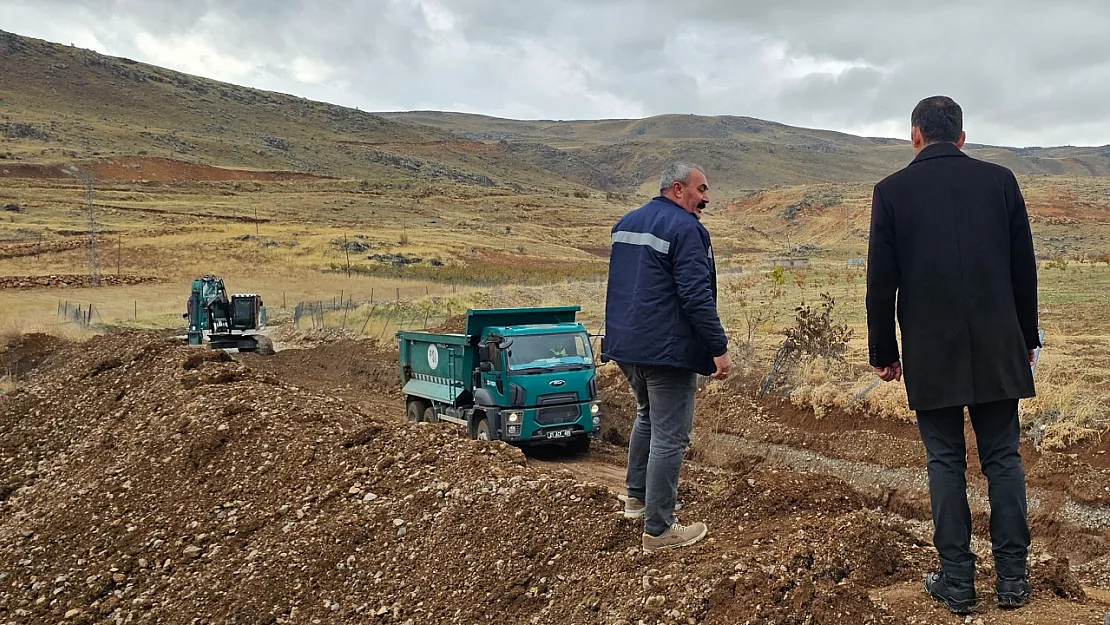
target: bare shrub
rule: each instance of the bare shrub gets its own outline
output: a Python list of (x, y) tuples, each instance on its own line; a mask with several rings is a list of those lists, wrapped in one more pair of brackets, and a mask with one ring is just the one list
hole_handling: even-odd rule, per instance
[(837, 324), (832, 319), (832, 311), (835, 306), (835, 300), (828, 292), (821, 293), (822, 302), (817, 309), (805, 304), (796, 308), (796, 320), (794, 326), (786, 329), (784, 333), (789, 341), (803, 354), (810, 357), (819, 357), (837, 361), (843, 361), (847, 346), (853, 334), (853, 330), (844, 324)]

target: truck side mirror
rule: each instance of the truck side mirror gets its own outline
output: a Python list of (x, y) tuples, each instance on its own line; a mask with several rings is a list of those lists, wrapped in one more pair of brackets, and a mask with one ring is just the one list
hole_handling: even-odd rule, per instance
[(479, 361), (483, 364), (487, 364), (490, 360), (490, 350), (489, 345), (485, 343), (481, 343), (478, 348), (479, 356)]
[(492, 371), (493, 369), (492, 363), (487, 360), (480, 363), (479, 367), (480, 371), (488, 373)]

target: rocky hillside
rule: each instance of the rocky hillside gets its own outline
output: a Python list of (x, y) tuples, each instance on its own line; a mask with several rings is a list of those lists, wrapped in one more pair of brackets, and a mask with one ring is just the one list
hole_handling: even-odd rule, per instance
[[(907, 162), (910, 152), (904, 142), (798, 128), (745, 117), (666, 115), (646, 119), (553, 122), (508, 120), (443, 112), (419, 112), (378, 114), (210, 80), (120, 58), (0, 31), (0, 160), (56, 164), (76, 158), (153, 156), (224, 167), (291, 171), (400, 185), (413, 182), (446, 182), (514, 190), (534, 189), (566, 191), (586, 187), (604, 191), (649, 193), (662, 163), (673, 158), (692, 159), (711, 169), (715, 190), (731, 193), (783, 184), (873, 181)], [(1021, 172), (1088, 176), (1110, 174), (1110, 148), (1023, 149), (976, 147), (971, 151)]]

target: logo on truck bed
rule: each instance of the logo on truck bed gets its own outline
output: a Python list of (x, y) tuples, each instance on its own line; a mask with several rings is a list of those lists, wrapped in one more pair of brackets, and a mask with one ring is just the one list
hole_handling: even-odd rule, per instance
[(427, 352), (427, 360), (430, 367), (434, 369), (438, 368), (439, 358), (438, 349), (435, 344), (429, 344)]

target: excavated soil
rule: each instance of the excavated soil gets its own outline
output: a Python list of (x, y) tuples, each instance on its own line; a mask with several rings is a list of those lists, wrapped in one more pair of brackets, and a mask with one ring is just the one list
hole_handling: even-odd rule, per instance
[(22, 378), (36, 368), (52, 353), (60, 347), (65, 346), (66, 342), (52, 335), (37, 333), (11, 335), (5, 337), (0, 345), (0, 375), (18, 380)]
[[(394, 354), (370, 341), (343, 340), (306, 350), (286, 350), (270, 357), (209, 351), (149, 333), (122, 333), (44, 348), (19, 389), (0, 400), (0, 623), (573, 623), (632, 624), (643, 623), (964, 623), (929, 601), (920, 588), (921, 573), (935, 565), (928, 523), (892, 512), (892, 500), (825, 473), (787, 468), (760, 454), (725, 453), (684, 464), (680, 495), (682, 520), (706, 520), (711, 534), (695, 547), (646, 556), (639, 549), (640, 524), (617, 514), (623, 449), (606, 438), (584, 457), (526, 454), (506, 444), (470, 441), (451, 425), (405, 423)], [(1106, 564), (1092, 558), (1079, 567), (1037, 541), (1031, 560), (1035, 603), (1017, 612), (1002, 612), (987, 601), (975, 617), (982, 623), (1100, 623)], [(618, 378), (602, 385), (609, 421), (628, 424), (634, 416)], [(985, 598), (992, 583), (989, 566), (981, 566), (979, 587)], [(1067, 530), (1058, 522), (1041, 525), (1043, 532)]]

